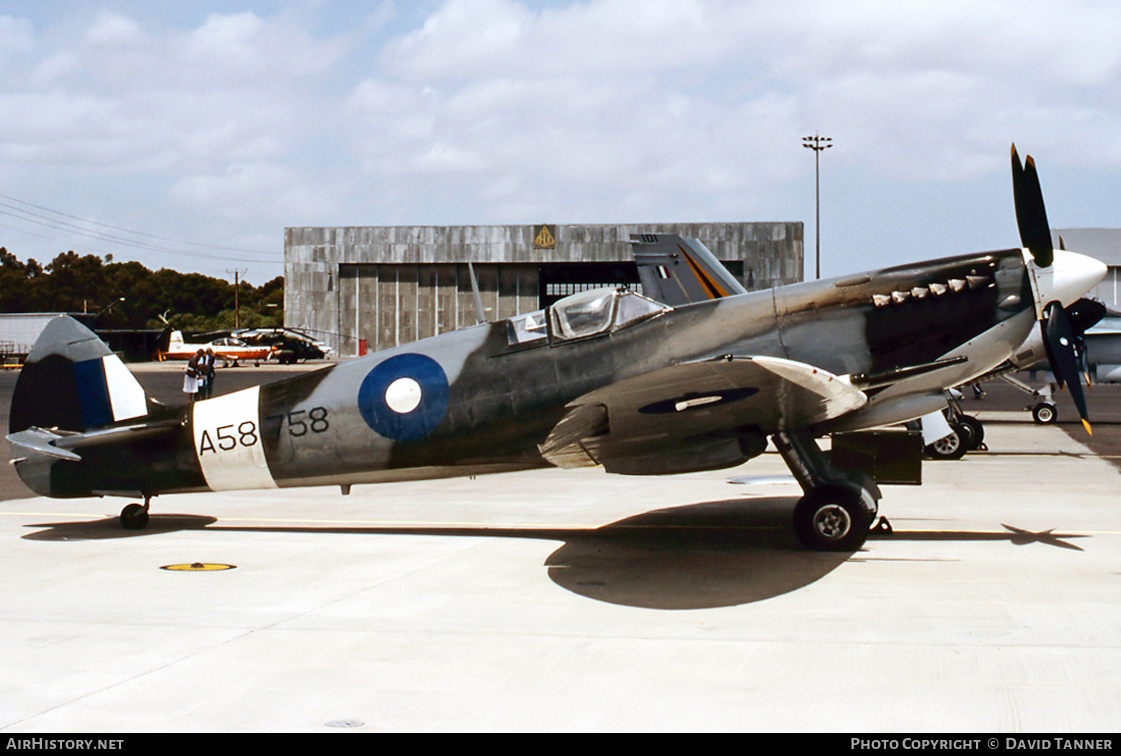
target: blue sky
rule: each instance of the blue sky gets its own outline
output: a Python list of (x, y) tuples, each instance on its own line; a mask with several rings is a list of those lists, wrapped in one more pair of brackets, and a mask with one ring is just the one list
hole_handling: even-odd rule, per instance
[(814, 159), (800, 139), (819, 131), (836, 145), (822, 155), (822, 270), (828, 276), (937, 256), (1018, 245), (1009, 172), (1009, 143), (1037, 159), (1052, 226), (1121, 226), (1121, 43), (1121, 5), (1114, 2), (772, 0), (500, 0), (200, 2), (0, 0), (0, 244), (19, 257), (47, 261), (66, 249), (232, 278), (233, 269), (256, 284), (283, 273), (283, 227), (305, 225), (805, 221), (808, 275), (813, 276)]

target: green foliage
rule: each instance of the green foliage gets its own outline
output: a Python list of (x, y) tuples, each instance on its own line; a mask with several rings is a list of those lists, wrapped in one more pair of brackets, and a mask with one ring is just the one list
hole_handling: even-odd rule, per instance
[[(107, 329), (163, 328), (165, 316), (174, 327), (187, 331), (206, 331), (234, 328), (235, 287), (231, 282), (195, 273), (186, 273), (165, 269), (153, 272), (137, 262), (114, 263), (110, 254), (105, 260), (95, 255), (80, 256), (72, 251), (59, 255), (44, 267), (34, 260), (23, 262), (0, 246), (0, 312), (64, 312), (97, 314), (96, 327)], [(242, 327), (267, 327), (283, 325), (283, 277), (278, 277), (257, 288), (242, 280), (237, 288), (238, 324)]]

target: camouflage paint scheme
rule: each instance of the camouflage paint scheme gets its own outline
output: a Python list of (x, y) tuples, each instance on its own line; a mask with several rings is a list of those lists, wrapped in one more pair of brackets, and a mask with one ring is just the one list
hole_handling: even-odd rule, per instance
[[(15, 466), (29, 486), (46, 496), (75, 497), (107, 493), (150, 497), (161, 493), (251, 488), (354, 484), (518, 470), (557, 464), (603, 464), (609, 470), (652, 474), (730, 466), (762, 451), (759, 441), (780, 430), (809, 428), (815, 435), (911, 419), (942, 400), (939, 391), (987, 372), (1009, 356), (1036, 323), (1030, 277), (1022, 250), (1015, 249), (892, 268), (836, 280), (808, 283), (671, 308), (645, 300), (639, 317), (584, 337), (562, 338), (552, 318), (544, 336), (524, 343), (512, 343), (509, 321), (483, 324), (324, 368), (301, 376), (174, 409), (148, 401), (145, 414), (97, 427), (118, 432), (71, 445), (80, 460), (27, 454)], [(60, 399), (71, 357), (42, 351), (37, 345), (15, 391), (10, 433), (45, 427), (94, 436), (79, 412)], [(831, 399), (750, 363), (756, 357), (782, 358), (806, 370), (851, 377), (847, 396), (865, 386), (858, 408), (830, 412)], [(588, 432), (550, 459), (542, 452), (554, 430), (576, 407), (605, 406), (606, 416), (583, 423)], [(662, 432), (635, 439), (626, 436), (628, 407), (636, 422), (653, 416)], [(71, 340), (82, 326), (59, 319), (68, 336), (45, 332), (40, 344)], [(946, 365), (892, 382), (891, 371), (941, 362)], [(621, 384), (627, 389), (595, 403), (580, 398)], [(699, 379), (696, 370), (718, 370), (722, 360), (733, 371)], [(784, 410), (783, 393), (805, 394)], [(613, 306), (637, 294), (613, 293)], [(67, 435), (47, 445), (67, 448)], [(48, 372), (54, 388), (43, 391)]]
[(9, 434), (20, 478), (35, 492), (56, 498), (111, 494), (142, 496), (146, 503), (126, 505), (120, 516), (124, 528), (144, 528), (151, 497), (161, 493), (217, 490), (353, 484), (509, 471), (536, 467), (601, 465), (611, 473), (656, 475), (730, 467), (759, 455), (772, 440), (805, 493), (794, 507), (792, 525), (800, 541), (809, 549), (854, 550), (863, 545), (878, 512), (879, 486), (863, 472), (836, 469), (814, 440), (822, 435), (899, 423), (943, 409), (945, 391), (1006, 365), (1038, 323), (1051, 366), (1066, 378), (1086, 429), (1091, 430), (1077, 373), (1077, 333), (1067, 309), (1104, 277), (1107, 268), (1095, 259), (1053, 248), (1037, 171), (1030, 156), (1022, 165), (1014, 145), (1011, 151), (1015, 209), (1023, 248), (949, 258), (748, 294), (696, 240), (643, 235), (634, 240), (640, 275), (674, 307), (627, 291), (604, 289), (572, 295), (541, 311), (438, 336), (313, 373), (172, 409), (152, 401), (127, 369), (95, 335), (65, 316), (50, 322), (30, 354), (14, 392)]

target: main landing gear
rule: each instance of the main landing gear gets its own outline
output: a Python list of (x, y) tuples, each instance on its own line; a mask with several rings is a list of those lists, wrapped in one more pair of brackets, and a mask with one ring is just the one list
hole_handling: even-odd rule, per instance
[(135, 530), (141, 530), (145, 528), (148, 523), (149, 515), (150, 496), (146, 496), (143, 505), (136, 503), (132, 503), (124, 507), (120, 515), (120, 521), (121, 525), (124, 529)]
[[(810, 434), (804, 431), (776, 433), (772, 439), (805, 494), (796, 504), (793, 516), (793, 527), (800, 542), (808, 549), (820, 551), (856, 551), (862, 546), (871, 530), (878, 511), (879, 489), (875, 482), (862, 473), (839, 470), (833, 467)], [(890, 533), (890, 525), (882, 517), (880, 527)]]
[(947, 391), (948, 408), (943, 411), (952, 433), (926, 446), (924, 451), (927, 456), (935, 460), (959, 460), (968, 452), (987, 449), (984, 443), (984, 427), (980, 420), (973, 416), (965, 414), (961, 408), (959, 401), (961, 394), (955, 390)]

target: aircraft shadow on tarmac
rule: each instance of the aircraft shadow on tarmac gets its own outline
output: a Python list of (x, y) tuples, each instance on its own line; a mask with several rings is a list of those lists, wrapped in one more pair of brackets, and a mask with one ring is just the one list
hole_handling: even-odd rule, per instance
[(671, 610), (732, 606), (766, 599), (804, 587), (828, 574), (851, 556), (852, 552), (823, 553), (806, 551), (798, 545), (789, 523), (796, 497), (707, 502), (644, 513), (591, 530), (585, 528), (432, 526), (324, 526), (220, 525), (215, 517), (179, 514), (152, 514), (145, 530), (124, 530), (116, 517), (96, 520), (30, 524), (39, 529), (22, 537), (42, 541), (68, 541), (144, 537), (185, 530), (209, 530), (229, 532), (321, 533), (538, 539), (563, 542), (543, 563), (554, 583), (581, 596), (620, 605)]
[(891, 540), (905, 541), (948, 542), (996, 542), (1005, 541), (1017, 546), (1023, 546), (1033, 544), (1041, 544), (1081, 552), (1085, 551), (1081, 547), (1067, 542), (1071, 539), (1086, 538), (1090, 536), (1084, 534), (1070, 533), (1055, 533), (1054, 528), (1037, 532), (1023, 529), (1002, 523), (1003, 531), (957, 531), (937, 530), (897, 531), (890, 535)]
[[(764, 600), (803, 588), (819, 580), (854, 556), (854, 552), (812, 552), (800, 548), (789, 524), (796, 497), (779, 497), (714, 501), (652, 511), (589, 530), (541, 527), (399, 526), (219, 526), (215, 517), (178, 514), (152, 514), (146, 530), (122, 530), (117, 518), (78, 522), (44, 523), (27, 526), (44, 529), (22, 536), (30, 540), (65, 541), (141, 537), (185, 530), (211, 530), (229, 532), (321, 533), (537, 539), (564, 542), (544, 562), (551, 580), (560, 587), (587, 598), (624, 606), (668, 610), (683, 610), (733, 606)], [(886, 536), (893, 540), (1004, 541), (1017, 545), (1037, 543), (1082, 551), (1065, 539), (1085, 537), (1073, 534), (1037, 533), (1005, 525), (1005, 532), (905, 531)]]
[(97, 520), (32, 524), (25, 527), (34, 528), (46, 528), (23, 536), (24, 540), (59, 541), (105, 540), (155, 535), (178, 531), (203, 529), (217, 521), (216, 517), (179, 514), (151, 514), (147, 528), (143, 530), (127, 530), (122, 528), (119, 517), (109, 517)]

